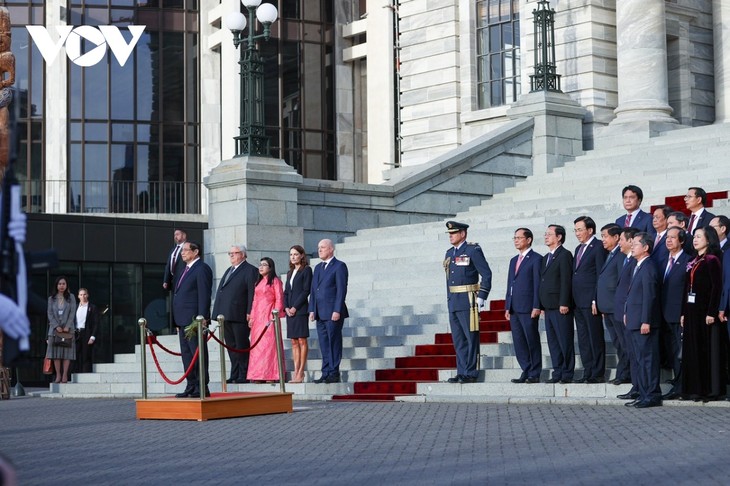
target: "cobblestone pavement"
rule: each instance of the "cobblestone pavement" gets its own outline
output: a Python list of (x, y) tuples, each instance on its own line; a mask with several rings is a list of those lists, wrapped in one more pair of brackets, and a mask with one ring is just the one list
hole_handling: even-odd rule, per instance
[(727, 484), (730, 473), (730, 411), (726, 408), (696, 407), (667, 407), (639, 410), (616, 406), (501, 405), (497, 404), (295, 402), (295, 413), (202, 422), (135, 420), (135, 401), (126, 399), (54, 399), (23, 397), (0, 402), (0, 450), (16, 464), (21, 485), (76, 484), (84, 485), (249, 484), (400, 484), (587, 484)]

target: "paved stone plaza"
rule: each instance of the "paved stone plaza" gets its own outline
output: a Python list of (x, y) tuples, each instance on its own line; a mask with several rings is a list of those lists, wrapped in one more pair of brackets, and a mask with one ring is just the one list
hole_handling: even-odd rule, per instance
[(730, 473), (730, 418), (727, 407), (668, 407), (638, 410), (617, 406), (500, 405), (496, 404), (295, 402), (295, 413), (204, 422), (136, 421), (134, 401), (126, 399), (52, 399), (25, 397), (0, 402), (0, 450), (16, 463), (21, 485), (70, 484), (158, 485), (175, 484), (620, 484), (727, 484)]

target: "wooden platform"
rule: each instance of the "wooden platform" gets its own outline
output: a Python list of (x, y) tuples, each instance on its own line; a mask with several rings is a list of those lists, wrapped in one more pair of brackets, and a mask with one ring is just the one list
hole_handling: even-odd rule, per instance
[(136, 419), (187, 420), (203, 421), (207, 420), (293, 412), (293, 393), (214, 393), (209, 397), (203, 400), (190, 398), (180, 399), (173, 397), (169, 397), (150, 399), (136, 399)]

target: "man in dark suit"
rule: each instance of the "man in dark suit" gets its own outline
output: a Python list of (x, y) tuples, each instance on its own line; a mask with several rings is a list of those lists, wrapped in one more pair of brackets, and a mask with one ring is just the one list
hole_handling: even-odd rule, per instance
[(618, 225), (611, 223), (601, 228), (601, 234), (603, 246), (608, 253), (605, 261), (599, 272), (596, 287), (596, 297), (592, 308), (603, 315), (604, 324), (609, 333), (617, 354), (618, 360), (615, 379), (610, 382), (616, 385), (630, 382), (630, 368), (624, 333), (624, 327), (622, 319), (617, 318), (616, 313), (620, 316), (622, 312), (615, 313), (614, 307), (616, 290), (619, 276), (623, 267), (625, 256), (621, 251), (619, 244), (622, 230)]
[(558, 225), (549, 225), (545, 233), (544, 241), (550, 252), (542, 258), (539, 292), (540, 305), (545, 314), (545, 323), (548, 345), (550, 352), (553, 369), (553, 376), (547, 383), (571, 383), (573, 379), (575, 363), (573, 318), (572, 311), (572, 276), (573, 258), (570, 252), (562, 246), (565, 239), (565, 227)]
[(580, 353), (584, 371), (583, 377), (574, 381), (578, 383), (605, 383), (605, 343), (603, 326), (601, 318), (597, 310), (592, 306), (595, 299), (598, 274), (605, 261), (606, 253), (602, 245), (595, 237), (596, 225), (593, 219), (587, 216), (580, 216), (574, 220), (574, 233), (580, 244), (575, 250), (572, 281), (572, 293), (575, 306), (574, 315)]
[(730, 220), (727, 216), (723, 215), (718, 215), (711, 220), (709, 225), (713, 227), (716, 231), (718, 235), (720, 241), (720, 245), (723, 255), (730, 247), (730, 242), (727, 237), (728, 229), (730, 226)]
[[(226, 344), (236, 349), (247, 349), (250, 345), (250, 329), (248, 325), (249, 316), (253, 300), (255, 287), (259, 276), (258, 269), (246, 261), (247, 255), (245, 245), (240, 244), (231, 246), (228, 253), (231, 266), (226, 271), (220, 281), (215, 298), (212, 315), (214, 319), (222, 314), (225, 319), (225, 326), (224, 335)], [(228, 350), (231, 366), (230, 377), (226, 383), (248, 383), (247, 376), (249, 356), (249, 352), (241, 353)]]
[[(186, 241), (183, 245), (181, 252), (185, 267), (176, 277), (174, 281), (172, 309), (174, 323), (177, 327), (184, 371), (188, 369), (198, 348), (198, 340), (196, 336), (189, 340), (185, 338), (185, 327), (192, 323), (198, 315), (203, 316), (204, 320), (209, 322), (212, 287), (212, 269), (200, 259), (201, 249), (200, 245), (194, 242)], [(207, 344), (201, 352), (205, 361), (206, 377), (198, 377), (198, 365), (193, 367), (188, 375), (185, 391), (176, 395), (177, 398), (194, 397), (200, 397), (204, 389), (206, 397), (210, 394), (207, 387), (209, 381), (208, 374), (208, 361)], [(205, 379), (205, 387), (200, 383), (201, 379)]]
[(693, 257), (695, 253), (692, 242), (692, 237), (688, 231), (689, 218), (681, 211), (671, 212), (667, 219), (667, 226), (672, 227), (676, 226), (682, 229), (687, 233), (683, 246), (683, 251), (687, 253), (691, 257)]
[(666, 244), (668, 249), (668, 256), (659, 267), (661, 283), (661, 302), (662, 320), (660, 336), (660, 363), (673, 370), (674, 376), (671, 381), (673, 388), (662, 398), (671, 399), (679, 397), (679, 376), (681, 369), (680, 355), (682, 343), (681, 338), (682, 332), (680, 321), (685, 294), (686, 267), (690, 259), (689, 255), (683, 251), (683, 247), (686, 234), (684, 230), (678, 227), (672, 227), (667, 230)]
[(515, 248), (520, 253), (511, 259), (509, 266), (507, 285), (505, 318), (510, 321), (516, 358), (522, 370), (521, 377), (510, 380), (514, 383), (539, 383), (542, 369), (542, 353), (540, 340), (539, 327), (540, 306), (539, 302), (540, 264), (542, 260), (542, 256), (531, 249), (533, 234), (528, 228), (520, 228), (515, 231), (513, 239)]
[(163, 276), (163, 288), (166, 290), (172, 290), (172, 284), (175, 279), (185, 268), (185, 264), (182, 258), (181, 252), (183, 245), (187, 239), (187, 235), (185, 231), (177, 228), (174, 232), (174, 239), (175, 245), (171, 250), (167, 258)]
[(654, 243), (654, 248), (651, 255), (652, 260), (657, 266), (657, 270), (662, 265), (666, 258), (668, 251), (665, 243), (667, 228), (668, 228), (667, 219), (674, 210), (669, 206), (664, 205), (659, 207), (654, 210), (652, 221), (653, 227), (656, 233)]
[(643, 199), (643, 192), (638, 186), (632, 185), (628, 185), (622, 189), (622, 197), (624, 209), (627, 211), (627, 214), (618, 218), (615, 223), (622, 227), (631, 227), (635, 228), (639, 231), (645, 231), (651, 234), (656, 234), (652, 225), (652, 217), (647, 213), (639, 209)]
[(483, 307), (491, 288), (491, 270), (478, 243), (466, 243), (468, 225), (450, 220), (446, 225), (452, 247), (447, 250), (443, 264), (446, 273), (447, 299), (450, 326), (456, 357), (457, 375), (448, 379), (448, 383), (473, 383), (477, 381), (478, 374), (477, 363), (480, 345), (479, 332), (479, 309)]
[(349, 315), (345, 301), (347, 292), (348, 278), (348, 270), (345, 264), (334, 257), (335, 245), (330, 239), (322, 239), (318, 245), (318, 256), (323, 261), (314, 268), (309, 305), (309, 315), (310, 321), (316, 320), (318, 337), (322, 358), (322, 376), (314, 381), (316, 383), (337, 383), (341, 382), (340, 365), (342, 354), (342, 330), (345, 318)]
[(628, 359), (630, 379), (632, 383), (632, 387), (629, 392), (617, 396), (617, 398), (635, 400), (638, 396), (638, 387), (636, 383), (637, 377), (634, 372), (634, 362), (633, 349), (630, 332), (626, 328), (624, 323), (625, 309), (625, 305), (633, 271), (636, 265), (636, 261), (631, 255), (633, 239), (637, 232), (635, 228), (628, 227), (622, 229), (619, 243), (620, 250), (623, 255), (622, 264), (616, 286), (614, 305), (614, 318), (621, 321), (621, 325), (620, 329), (623, 333), (624, 347)]
[(96, 334), (99, 315), (95, 306), (89, 302), (89, 294), (87, 288), (79, 288), (78, 294), (79, 304), (76, 311), (76, 357), (75, 368), (77, 373), (87, 373), (92, 371), (94, 342), (96, 341)]
[(661, 316), (659, 282), (655, 265), (651, 264), (649, 257), (652, 250), (653, 236), (645, 232), (640, 232), (633, 238), (632, 254), (637, 262), (627, 296), (625, 311), (625, 322), (627, 330), (631, 333), (635, 366), (631, 369), (637, 376), (638, 397), (625, 405), (639, 408), (661, 406), (662, 402), (660, 385), (659, 348), (659, 332)]
[(715, 215), (706, 210), (705, 207), (707, 203), (707, 194), (705, 190), (699, 187), (689, 187), (684, 199), (686, 208), (691, 212), (687, 229), (688, 234), (692, 236), (697, 228), (703, 228), (709, 225), (710, 221), (715, 217)]

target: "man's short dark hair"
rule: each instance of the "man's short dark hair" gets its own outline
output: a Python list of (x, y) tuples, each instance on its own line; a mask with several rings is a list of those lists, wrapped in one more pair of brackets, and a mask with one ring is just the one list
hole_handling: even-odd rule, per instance
[(198, 251), (200, 254), (201, 246), (199, 243), (192, 241), (189, 240), (185, 242), (188, 244), (191, 251)]
[(685, 228), (687, 227), (689, 220), (689, 219), (683, 212), (679, 211), (675, 211), (671, 213), (666, 217), (671, 217), (673, 216), (677, 221), (679, 223), (683, 224)]
[(727, 237), (727, 233), (729, 229), (730, 231), (730, 218), (724, 215), (717, 215), (714, 217), (718, 219), (718, 224), (721, 226), (725, 227), (725, 233)]
[(643, 191), (638, 186), (634, 185), (628, 185), (623, 188), (622, 193), (622, 198), (625, 194), (625, 192), (630, 191), (636, 194), (640, 202), (643, 201)]
[(580, 216), (574, 220), (574, 224), (577, 224), (579, 222), (584, 222), (586, 229), (592, 230), (592, 234), (596, 234), (596, 224), (594, 220), (590, 217), (588, 216)]
[(639, 230), (633, 227), (626, 227), (621, 229), (621, 234), (626, 236), (625, 237), (627, 241), (628, 240), (633, 239), (634, 235), (635, 237)]
[(531, 246), (531, 245), (534, 240), (533, 234), (531, 230), (527, 228), (522, 227), (515, 230), (515, 233), (519, 231), (522, 231), (524, 237), (530, 239), (529, 246)]
[(618, 224), (612, 223), (610, 223), (605, 225), (601, 228), (601, 232), (606, 231), (609, 236), (620, 236), (622, 229)]
[(666, 219), (674, 210), (673, 208), (667, 205), (661, 205), (654, 210), (661, 210), (665, 218)]
[(707, 194), (705, 190), (699, 187), (689, 187), (688, 191), (689, 190), (694, 190), (696, 196), (700, 197), (701, 199), (702, 206), (706, 206), (707, 202)]
[(678, 230), (678, 234), (677, 234), (679, 242), (679, 243), (683, 245), (686, 240), (686, 232), (682, 227), (676, 226), (672, 226), (667, 229), (667, 235), (670, 230)]
[(653, 250), (654, 244), (654, 237), (650, 234), (646, 232), (637, 232), (634, 236), (634, 238), (638, 238), (642, 246), (648, 246), (648, 253), (651, 254)]
[(565, 242), (566, 234), (565, 228), (563, 226), (555, 224), (551, 224), (547, 226), (553, 228), (556, 235), (560, 237), (560, 243), (562, 244)]

